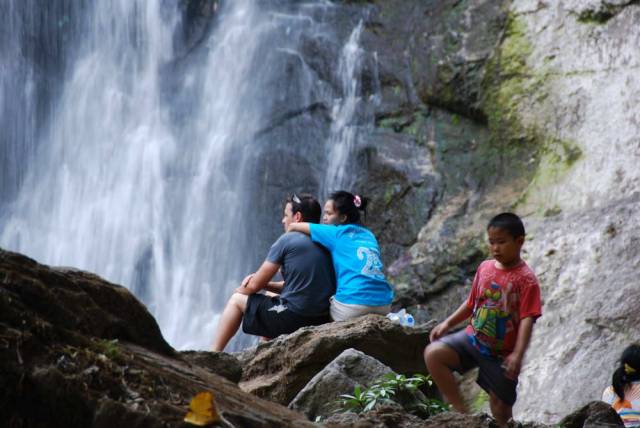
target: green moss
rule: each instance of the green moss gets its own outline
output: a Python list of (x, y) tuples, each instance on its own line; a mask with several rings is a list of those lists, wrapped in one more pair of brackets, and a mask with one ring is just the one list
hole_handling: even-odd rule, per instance
[(485, 97), (482, 103), (483, 109), (486, 114), (489, 127), (492, 132), (494, 141), (508, 139), (522, 135), (523, 131), (519, 116), (518, 108), (523, 98), (531, 88), (532, 84), (531, 79), (532, 74), (527, 65), (527, 58), (532, 53), (532, 48), (526, 36), (526, 26), (519, 18), (510, 16), (507, 21), (503, 42), (488, 62), (483, 86)]
[(480, 390), (475, 396), (471, 405), (472, 411), (477, 412), (481, 412), (485, 411), (488, 405), (489, 401), (489, 396), (484, 390)]
[(391, 185), (387, 185), (385, 189), (385, 193), (384, 194), (383, 199), (385, 206), (387, 206), (391, 203), (396, 192), (395, 186)]
[(401, 132), (405, 134), (410, 135), (415, 138), (418, 144), (422, 144), (426, 143), (426, 135), (424, 135), (425, 116), (423, 112), (418, 111), (411, 114), (385, 118), (378, 121), (377, 126), (381, 128), (386, 128), (391, 129), (395, 132)]
[(604, 9), (594, 10), (587, 10), (582, 12), (578, 17), (578, 22), (585, 24), (597, 24), (599, 25), (604, 24), (614, 17), (616, 13), (613, 9), (613, 7), (605, 4), (606, 7)]
[[(556, 139), (548, 139), (542, 147), (539, 153), (540, 158), (534, 175), (518, 203), (520, 205), (531, 201), (532, 195), (549, 187), (558, 182), (564, 175), (568, 173), (577, 160), (582, 157), (582, 151), (574, 142)], [(542, 200), (536, 205), (543, 215), (549, 216), (556, 215), (560, 212), (560, 208), (556, 206), (548, 207)]]
[(115, 340), (101, 340), (96, 342), (96, 346), (99, 351), (107, 357), (111, 359), (117, 359), (120, 355), (118, 340), (114, 339)]
[(544, 147), (545, 135), (533, 124), (527, 124), (523, 119), (522, 110), (524, 106), (533, 102), (539, 103), (548, 97), (546, 86), (550, 72), (546, 65), (540, 70), (534, 70), (526, 63), (533, 50), (528, 38), (526, 24), (521, 17), (512, 14), (507, 18), (506, 26), (502, 42), (487, 64), (485, 77), (483, 81), (483, 93), (482, 108), (487, 117), (487, 122), (490, 133), (490, 142), (481, 149), (481, 156), (495, 157), (501, 176), (507, 179), (521, 179), (526, 183), (534, 176)]

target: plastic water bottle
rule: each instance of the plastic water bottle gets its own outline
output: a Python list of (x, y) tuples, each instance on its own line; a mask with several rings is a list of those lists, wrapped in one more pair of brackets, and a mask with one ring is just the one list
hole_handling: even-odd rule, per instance
[(404, 308), (399, 311), (394, 313), (394, 312), (387, 314), (387, 318), (393, 322), (399, 324), (403, 326), (412, 327), (415, 325), (415, 321), (412, 315), (406, 312)]
[(402, 323), (401, 321), (401, 325), (410, 327), (414, 327), (415, 323), (415, 319), (414, 318), (411, 314), (407, 313), (406, 314), (404, 318)]

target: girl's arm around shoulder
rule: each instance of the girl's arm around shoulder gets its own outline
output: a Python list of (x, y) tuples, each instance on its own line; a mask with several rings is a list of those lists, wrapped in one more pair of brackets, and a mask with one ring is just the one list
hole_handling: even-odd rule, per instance
[(309, 235), (311, 234), (310, 228), (310, 224), (305, 222), (300, 222), (298, 223), (292, 223), (288, 226), (287, 231), (288, 232), (300, 232)]

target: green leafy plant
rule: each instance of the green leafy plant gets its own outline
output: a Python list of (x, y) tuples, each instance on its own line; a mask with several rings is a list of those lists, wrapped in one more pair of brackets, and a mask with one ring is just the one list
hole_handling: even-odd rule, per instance
[[(355, 386), (353, 394), (343, 394), (339, 397), (338, 404), (338, 412), (352, 411), (358, 413), (367, 412), (375, 408), (377, 405), (394, 401), (395, 396), (399, 393), (406, 392), (414, 392), (423, 385), (432, 386), (433, 382), (429, 375), (416, 374), (410, 377), (400, 374), (390, 373), (377, 380), (373, 384), (366, 388), (359, 386)], [(449, 410), (449, 406), (439, 400), (431, 398), (427, 398), (426, 400), (418, 403), (415, 410), (431, 415)]]
[(105, 340), (101, 340), (97, 343), (99, 351), (103, 353), (107, 357), (111, 359), (116, 359), (119, 355), (119, 346), (118, 339), (109, 340), (103, 339)]

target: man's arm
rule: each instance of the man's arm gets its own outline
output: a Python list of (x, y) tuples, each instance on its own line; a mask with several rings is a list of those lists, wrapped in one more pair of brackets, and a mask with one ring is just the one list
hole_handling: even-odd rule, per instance
[(448, 332), (449, 330), (468, 318), (472, 315), (472, 310), (468, 306), (466, 301), (461, 304), (459, 308), (444, 321), (433, 328), (430, 334), (430, 341), (432, 342), (436, 340)]
[(309, 223), (304, 222), (300, 222), (298, 223), (292, 223), (288, 226), (287, 231), (287, 232), (291, 232), (295, 231), (304, 233), (305, 234), (310, 235), (310, 228)]
[(284, 286), (284, 281), (270, 281), (265, 288), (266, 290), (277, 294), (281, 294)]
[(524, 356), (530, 341), (534, 321), (534, 317), (526, 317), (520, 321), (518, 329), (516, 344), (512, 353), (505, 358), (503, 365), (508, 376), (514, 378), (518, 376), (520, 372)]
[(248, 295), (257, 293), (268, 286), (269, 282), (278, 271), (281, 265), (269, 261), (265, 261), (255, 273), (251, 275), (248, 281), (243, 281), (243, 284), (235, 290), (238, 293)]

